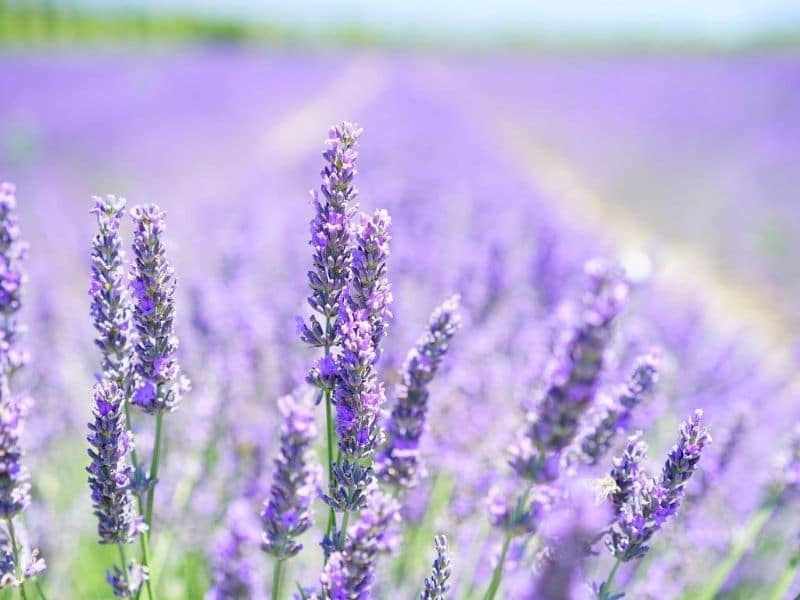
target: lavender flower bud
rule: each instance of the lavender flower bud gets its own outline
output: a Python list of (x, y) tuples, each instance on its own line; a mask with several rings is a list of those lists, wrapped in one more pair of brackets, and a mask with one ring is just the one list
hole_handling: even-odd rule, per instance
[(626, 502), (630, 499), (635, 484), (642, 476), (640, 465), (647, 455), (647, 445), (641, 440), (642, 432), (640, 431), (629, 437), (624, 452), (620, 458), (614, 459), (610, 477), (614, 484), (613, 492), (611, 493), (610, 498), (616, 514), (620, 513)]
[(669, 516), (676, 513), (685, 491), (685, 487), (695, 470), (704, 447), (712, 441), (707, 428), (702, 425), (703, 410), (697, 409), (691, 417), (680, 425), (680, 438), (669, 454), (662, 471), (661, 485), (667, 492), (668, 503), (666, 507)]
[(445, 600), (450, 589), (451, 565), (451, 554), (448, 548), (447, 539), (443, 534), (435, 537), (436, 558), (433, 563), (431, 574), (424, 582), (424, 589), (420, 596), (420, 600)]
[(528, 415), (529, 425), (510, 448), (511, 466), (520, 477), (541, 483), (551, 481), (558, 477), (561, 452), (575, 440), (580, 420), (594, 398), (598, 381), (603, 369), (605, 352), (612, 339), (614, 321), (619, 314), (627, 297), (628, 288), (620, 271), (597, 260), (587, 264), (586, 271), (590, 282), (585, 295), (581, 323), (548, 365), (547, 372), (548, 385), (533, 414)]
[(313, 465), (311, 445), (317, 433), (313, 414), (309, 408), (290, 395), (280, 399), (278, 403), (284, 418), (280, 433), (281, 443), (279, 456), (275, 461), (275, 470), (269, 499), (266, 503), (262, 515), (263, 530), (263, 550), (281, 560), (294, 556), (303, 548), (295, 539), (311, 526), (312, 518), (310, 508), (314, 498), (319, 477), (319, 469)]
[(419, 442), (425, 428), (429, 394), (428, 386), (435, 376), (448, 350), (452, 338), (462, 324), (458, 312), (460, 297), (455, 294), (437, 307), (432, 314), (426, 331), (408, 355), (404, 369), (402, 383), (399, 388), (395, 406), (387, 423), (388, 440), (378, 459), (378, 474), (381, 480), (405, 488), (414, 487), (425, 475), (425, 468), (419, 453)]
[(644, 556), (649, 549), (649, 540), (663, 525), (669, 517), (675, 515), (683, 497), (686, 484), (694, 472), (703, 449), (711, 440), (706, 428), (701, 425), (702, 411), (698, 409), (688, 420), (681, 424), (679, 441), (669, 454), (659, 481), (639, 470), (639, 465), (647, 449), (635, 439), (631, 439), (622, 460), (616, 462), (612, 477), (618, 485), (618, 491), (610, 497), (615, 509), (616, 517), (607, 542), (613, 554), (622, 561), (629, 561)]
[(0, 374), (0, 449), (0, 508), (0, 518), (10, 519), (27, 507), (30, 502), (30, 487), (28, 470), (22, 464), (23, 453), (20, 444), (20, 440), (30, 403), (28, 399), (23, 397), (12, 397), (8, 389), (8, 382), (5, 375)]
[(140, 565), (136, 562), (132, 560), (127, 567), (127, 573), (115, 565), (112, 571), (106, 573), (106, 579), (112, 589), (114, 596), (120, 598), (132, 598), (137, 596), (143, 584), (149, 577), (149, 573), (147, 567)]
[(188, 380), (182, 376), (176, 358), (178, 340), (174, 332), (175, 304), (175, 280), (173, 268), (167, 259), (163, 239), (165, 213), (155, 204), (135, 206), (131, 212), (135, 227), (133, 246), (134, 264), (131, 275), (131, 285), (135, 301), (133, 320), (138, 334), (135, 368), (137, 387), (132, 402), (148, 414), (173, 411), (178, 407), (181, 396), (188, 388)]
[(124, 390), (129, 383), (133, 347), (131, 337), (131, 307), (125, 280), (124, 253), (119, 232), (121, 219), (124, 213), (125, 200), (110, 196), (105, 199), (94, 197), (95, 207), (90, 211), (97, 217), (98, 231), (92, 242), (90, 295), (91, 299), (90, 311), (97, 334), (95, 342), (102, 352), (102, 368), (105, 377)]
[(369, 491), (366, 507), (361, 513), (357, 522), (351, 526), (341, 550), (331, 554), (321, 576), (322, 597), (340, 600), (359, 600), (371, 597), (377, 556), (392, 550), (396, 543), (396, 534), (391, 527), (400, 520), (399, 505), (393, 498), (381, 492), (374, 485)]
[(369, 316), (369, 320), (372, 331), (372, 339), (376, 362), (380, 356), (381, 344), (388, 330), (388, 321), (391, 317), (390, 307), (392, 300), (391, 287), (386, 274), (386, 265), (391, 237), (388, 230), (392, 220), (387, 211), (380, 209), (375, 211), (371, 218), (364, 216), (364, 220), (355, 234), (355, 246), (353, 250), (351, 282), (347, 295), (349, 305), (352, 311), (364, 310)]
[(102, 382), (94, 386), (94, 397), (93, 422), (89, 423), (90, 434), (87, 438), (92, 447), (88, 451), (92, 463), (87, 468), (94, 512), (98, 519), (99, 544), (130, 543), (145, 527), (142, 520), (136, 516), (131, 485), (133, 470), (128, 459), (133, 446), (132, 434), (126, 429), (124, 410), (124, 394), (114, 382)]
[[(27, 255), (28, 244), (20, 239), (20, 228), (15, 211), (16, 207), (15, 186), (9, 183), (1, 183), (0, 188), (0, 313), (3, 317), (0, 321), (0, 338), (7, 346), (8, 352), (12, 352), (17, 338), (23, 329), (16, 316), (21, 306), (21, 295), (22, 287), (26, 280), (25, 274), (22, 270), (21, 263)], [(3, 363), (8, 364), (9, 359), (7, 355)]]
[(321, 173), (322, 183), (318, 192), (312, 192), (315, 215), (310, 224), (311, 244), (313, 251), (313, 269), (307, 273), (312, 294), (308, 300), (311, 307), (325, 319), (324, 329), (315, 316), (311, 317), (308, 325), (299, 321), (300, 339), (313, 346), (330, 347), (336, 343), (336, 320), (340, 310), (341, 299), (347, 283), (351, 260), (350, 238), (351, 220), (356, 208), (354, 203), (358, 192), (353, 184), (358, 156), (357, 143), (362, 130), (355, 124), (344, 122), (329, 130), (326, 150), (323, 154), (326, 163)]
[(588, 464), (597, 465), (610, 448), (615, 435), (626, 428), (630, 420), (633, 409), (641, 403), (653, 389), (658, 378), (657, 365), (657, 359), (655, 355), (647, 355), (639, 359), (629, 380), (622, 388), (616, 399), (601, 408), (594, 414), (590, 416), (589, 422), (575, 444), (579, 447), (582, 460)]

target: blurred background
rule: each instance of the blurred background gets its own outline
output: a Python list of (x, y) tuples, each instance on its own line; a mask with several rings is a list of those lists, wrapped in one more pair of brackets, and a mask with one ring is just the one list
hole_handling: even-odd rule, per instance
[[(493, 2), (337, 0), (259, 2), (196, 0), (0, 0), (0, 179), (16, 182), (24, 235), (32, 244), (26, 309), (34, 360), (29, 381), (39, 408), (32, 418), (29, 446), (39, 512), (66, 525), (49, 532), (45, 516), (30, 525), (51, 565), (48, 584), (77, 598), (103, 597), (104, 550), (95, 545), (85, 483), (83, 441), (92, 375), (97, 370), (87, 298), (89, 245), (95, 224), (88, 212), (93, 194), (116, 193), (136, 202), (158, 202), (168, 210), (169, 246), (180, 281), (179, 325), (184, 365), (196, 383), (188, 414), (211, 419), (221, 401), (237, 403), (225, 448), (269, 472), (275, 399), (302, 381), (310, 355), (294, 338), (293, 316), (304, 311), (310, 211), (306, 190), (316, 186), (327, 126), (345, 118), (364, 126), (359, 182), (364, 210), (387, 206), (395, 221), (392, 273), (397, 321), (385, 360), (389, 383), (434, 305), (453, 289), (463, 293), (469, 323), (460, 364), (440, 391), (447, 399), (434, 439), (450, 437), (445, 424), (456, 401), (504, 398), (505, 422), (486, 406), (441, 454), (444, 472), (464, 474), (463, 456), (477, 454), (475, 439), (491, 447), (480, 454), (499, 464), (515, 418), (519, 384), (536, 363), (532, 348), (542, 339), (527, 311), (533, 305), (537, 320), (580, 287), (572, 283), (583, 259), (599, 252), (621, 257), (641, 283), (656, 272), (660, 285), (642, 296), (633, 338), (687, 349), (690, 336), (702, 336), (702, 349), (680, 359), (697, 375), (668, 387), (679, 399), (657, 414), (675, 422), (698, 404), (725, 422), (735, 404), (773, 400), (759, 417), (785, 439), (798, 411), (775, 392), (797, 383), (800, 278), (800, 4), (787, 0), (704, 0)], [(204, 476), (215, 469), (185, 453), (223, 434), (182, 426), (164, 480), (177, 499), (160, 513), (174, 532), (158, 549), (168, 575), (157, 574), (164, 597), (199, 598), (209, 581), (209, 534), (226, 521), (219, 493), (242, 473)], [(477, 476), (454, 501), (466, 541), (485, 520), (478, 509), (487, 482)], [(769, 577), (770, 551), (741, 578)], [(756, 503), (720, 501), (737, 519)], [(758, 472), (755, 452), (730, 475)], [(703, 382), (722, 373), (726, 386), (709, 389)], [(695, 561), (696, 581), (711, 562)], [(75, 555), (58, 551), (81, 539)], [(468, 367), (488, 365), (479, 377)], [(428, 530), (418, 541), (427, 553)], [(725, 544), (714, 538), (709, 555)]]

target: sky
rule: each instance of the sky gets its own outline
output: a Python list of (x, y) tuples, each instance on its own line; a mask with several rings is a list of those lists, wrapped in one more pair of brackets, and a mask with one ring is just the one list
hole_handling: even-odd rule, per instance
[(268, 21), (314, 28), (335, 25), (356, 25), (398, 33), (437, 33), (457, 35), (496, 35), (511, 31), (538, 30), (554, 35), (587, 36), (610, 36), (645, 32), (668, 36), (691, 36), (722, 40), (735, 39), (790, 25), (800, 28), (800, 2), (796, 0), (453, 0), (204, 0), (81, 0), (86, 3), (103, 8), (125, 6)]

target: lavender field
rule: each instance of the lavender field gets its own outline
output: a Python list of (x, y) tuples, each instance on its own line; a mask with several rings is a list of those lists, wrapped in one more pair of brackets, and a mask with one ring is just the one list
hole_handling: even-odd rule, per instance
[(0, 414), (0, 598), (435, 598), (439, 599), (794, 598), (800, 591), (798, 380), (800, 261), (800, 56), (791, 54), (631, 56), (444, 56), (345, 51), (319, 53), (221, 47), (201, 49), (9, 52), (0, 56), (0, 182), (1, 313)]

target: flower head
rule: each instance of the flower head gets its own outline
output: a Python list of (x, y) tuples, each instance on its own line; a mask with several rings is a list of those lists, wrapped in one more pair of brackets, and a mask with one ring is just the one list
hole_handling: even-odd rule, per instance
[(332, 346), (337, 342), (336, 319), (339, 313), (343, 293), (347, 285), (351, 260), (351, 221), (356, 209), (355, 200), (358, 192), (353, 184), (358, 157), (357, 145), (361, 130), (357, 125), (344, 122), (329, 130), (326, 150), (323, 154), (325, 165), (321, 173), (322, 182), (318, 191), (312, 192), (312, 202), (316, 212), (310, 224), (310, 244), (313, 250), (313, 268), (308, 273), (311, 294), (308, 299), (311, 308), (322, 316), (325, 321), (324, 328), (316, 316), (312, 316), (308, 324), (300, 322), (300, 337), (307, 343), (314, 346)]
[(124, 254), (119, 229), (125, 206), (125, 199), (109, 196), (105, 198), (95, 197), (92, 211), (97, 217), (98, 231), (92, 242), (90, 295), (91, 299), (90, 311), (97, 334), (95, 342), (102, 352), (103, 375), (123, 390), (129, 383), (133, 350), (130, 300), (125, 280)]
[(124, 395), (115, 382), (99, 382), (94, 389), (93, 421), (89, 425), (90, 434), (87, 438), (91, 446), (88, 452), (92, 462), (87, 468), (94, 512), (98, 519), (98, 534), (100, 544), (129, 543), (145, 528), (141, 518), (137, 517), (131, 487), (133, 471), (129, 461), (129, 455), (133, 447), (132, 435), (126, 428), (124, 409)]
[(178, 407), (181, 397), (188, 390), (188, 380), (182, 376), (176, 357), (178, 340), (174, 332), (175, 306), (175, 278), (173, 269), (167, 258), (163, 240), (165, 213), (155, 204), (135, 206), (130, 213), (135, 226), (133, 246), (134, 263), (130, 278), (130, 282), (135, 302), (133, 319), (138, 335), (136, 347), (135, 372), (137, 380), (137, 388), (133, 396), (133, 403), (147, 413), (171, 412)]
[(378, 475), (384, 481), (402, 487), (413, 487), (425, 476), (425, 468), (419, 453), (419, 442), (425, 428), (429, 394), (429, 385), (436, 375), (449, 348), (452, 339), (462, 323), (458, 312), (460, 299), (456, 295), (449, 298), (433, 311), (425, 332), (408, 355), (404, 368), (402, 382), (398, 390), (396, 403), (387, 422), (388, 440), (378, 459)]
[(263, 550), (281, 560), (295, 555), (303, 548), (296, 538), (308, 529), (312, 524), (311, 505), (315, 495), (320, 470), (313, 464), (311, 445), (317, 433), (313, 414), (309, 408), (291, 395), (279, 399), (279, 406), (284, 418), (280, 433), (281, 443), (279, 454), (275, 461), (275, 468), (270, 495), (262, 513), (263, 534)]

